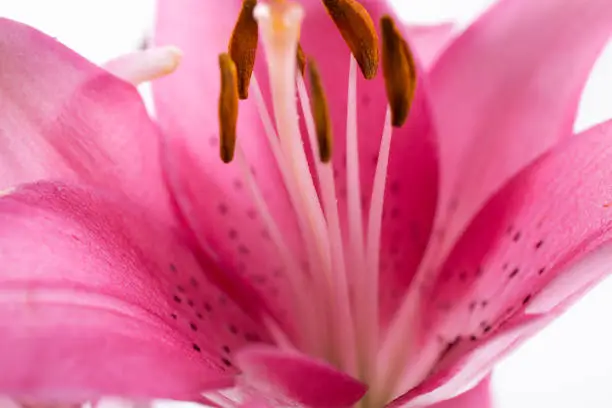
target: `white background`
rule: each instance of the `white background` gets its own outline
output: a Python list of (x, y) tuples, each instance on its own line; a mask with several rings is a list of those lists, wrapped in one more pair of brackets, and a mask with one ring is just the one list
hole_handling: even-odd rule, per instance
[[(566, 408), (607, 408), (612, 406), (612, 299), (612, 280), (608, 279), (565, 315), (509, 358), (499, 364), (494, 376), (494, 384), (498, 408), (541, 408), (545, 407)], [(92, 60), (99, 63), (136, 48), (150, 30), (154, 12), (154, 0), (0, 0), (0, 15), (28, 23), (46, 32)], [(395, 0), (400, 12), (407, 20), (422, 23), (452, 19), (463, 25), (467, 24), (492, 0)], [(612, 116), (612, 49), (609, 49), (600, 60), (584, 95), (576, 129), (582, 129)]]

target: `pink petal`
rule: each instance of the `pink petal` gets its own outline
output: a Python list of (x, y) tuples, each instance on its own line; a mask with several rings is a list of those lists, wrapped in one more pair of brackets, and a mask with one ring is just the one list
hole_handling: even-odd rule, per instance
[[(609, 184), (612, 179), (612, 170), (609, 165), (612, 155), (612, 122), (608, 122), (574, 138), (568, 140), (519, 174), (485, 206), (458, 242), (436, 280), (423, 287), (425, 299), (423, 321), (428, 332), (427, 342), (419, 352), (420, 356), (429, 356), (421, 363), (424, 370), (426, 366), (464, 343), (472, 344), (472, 348), (485, 341), (506, 322), (549, 313), (557, 314), (563, 309), (559, 307), (577, 297), (609, 273), (612, 214), (609, 207), (612, 197)], [(530, 305), (535, 298), (537, 303)]]
[(455, 27), (453, 23), (443, 23), (438, 25), (422, 26), (410, 25), (406, 27), (407, 36), (410, 38), (414, 51), (418, 56), (421, 63), (428, 68), (432, 66), (447, 46), (449, 46), (455, 35)]
[(508, 326), (479, 345), (464, 343), (457, 349), (452, 363), (430, 376), (417, 387), (393, 401), (391, 407), (420, 407), (438, 403), (451, 402), (453, 398), (475, 384), (483, 384), (483, 379), (489, 375), (493, 365), (500, 358), (507, 355), (527, 336), (542, 328), (545, 323), (541, 318), (532, 318), (510, 327)]
[(246, 349), (237, 356), (238, 363), (248, 383), (258, 388), (264, 393), (286, 397), (295, 402), (312, 408), (335, 407), (350, 407), (362, 398), (366, 391), (366, 386), (324, 362), (318, 361), (297, 353), (287, 352), (282, 352), (272, 348), (260, 346)]
[(440, 139), (442, 178), (440, 226), (445, 228), (443, 247), (448, 250), (472, 217), (490, 196), (523, 167), (562, 139), (571, 135), (579, 97), (593, 64), (612, 32), (612, 3), (607, 0), (568, 0), (560, 8), (557, 0), (504, 0), (499, 2), (464, 33), (443, 53), (430, 74), (431, 95)]
[[(612, 259), (612, 246), (608, 243), (567, 267), (560, 276), (574, 276), (573, 287), (568, 295), (557, 301), (556, 305), (542, 313), (537, 313), (536, 308), (542, 297), (547, 298), (544, 294), (553, 284), (538, 293), (523, 312), (516, 314), (503, 324), (503, 328), (493, 335), (487, 338), (483, 342), (473, 343), (464, 342), (447, 354), (440, 361), (436, 372), (418, 387), (396, 401), (398, 402), (410, 400), (410, 405), (419, 406), (422, 401), (440, 400), (448, 397), (460, 389), (488, 374), (496, 363), (503, 358), (509, 355), (523, 343), (534, 335), (567, 309), (599, 281), (606, 272)], [(585, 280), (583, 275), (597, 278), (586, 284), (579, 282)]]
[(490, 376), (482, 380), (473, 388), (459, 395), (454, 398), (433, 404), (428, 408), (490, 408), (494, 406), (493, 404), (490, 387)]
[[(216, 256), (231, 280), (244, 279), (259, 291), (278, 316), (287, 314), (286, 305), (290, 303), (290, 295), (284, 269), (284, 264), (252, 197), (249, 184), (237, 160), (229, 164), (222, 163), (219, 156), (217, 107), (219, 84), (218, 54), (226, 51), (229, 39), (241, 2), (236, 0), (220, 2), (193, 0), (179, 1), (163, 0), (159, 2), (156, 42), (177, 45), (184, 53), (181, 65), (175, 74), (154, 82), (154, 90), (159, 120), (168, 138), (165, 156), (168, 178), (180, 208), (202, 245)], [(299, 237), (294, 215), (274, 159), (268, 147), (261, 121), (252, 98), (240, 104), (238, 131), (238, 143), (247, 158), (251, 174), (256, 180), (287, 241), (287, 245), (299, 254)], [(259, 65), (266, 63), (260, 51), (257, 60)]]
[[(381, 240), (380, 289), (381, 316), (383, 326), (394, 312), (420, 261), (430, 235), (437, 195), (437, 170), (438, 166), (435, 142), (436, 137), (430, 118), (428, 101), (425, 90), (424, 72), (419, 68), (419, 82), (409, 121), (403, 128), (394, 130), (390, 153)], [(339, 192), (338, 205), (342, 222), (346, 225), (347, 200), (346, 161), (346, 132), (347, 96), (349, 69), (349, 50), (336, 27), (319, 2), (305, 2), (306, 15), (301, 36), (301, 44), (305, 52), (315, 58), (320, 69), (330, 108), (334, 133), (334, 166), (336, 186)], [(373, 80), (367, 81), (359, 74), (357, 89), (359, 147), (362, 202), (367, 217), (387, 104), (382, 72)], [(383, 14), (394, 14), (385, 2), (368, 0), (361, 2), (370, 13), (376, 25)]]
[(0, 252), (3, 268), (0, 277), (0, 363), (0, 393), (24, 400), (59, 402), (78, 402), (113, 395), (135, 399), (164, 398), (198, 400), (201, 392), (208, 389), (231, 386), (237, 370), (232, 361), (233, 352), (250, 342), (266, 340), (265, 334), (217, 289), (207, 281), (199, 265), (176, 231), (169, 228), (145, 207), (132, 205), (121, 196), (62, 184), (41, 183), (25, 186), (0, 199)]
[(169, 217), (167, 191), (162, 181), (159, 162), (158, 133), (150, 119), (135, 88), (109, 74), (68, 49), (52, 38), (22, 24), (1, 18), (0, 23), (0, 57), (2, 64), (0, 79), (0, 147), (0, 189), (27, 182), (43, 179), (77, 180), (121, 190), (150, 209), (157, 209), (159, 216)]

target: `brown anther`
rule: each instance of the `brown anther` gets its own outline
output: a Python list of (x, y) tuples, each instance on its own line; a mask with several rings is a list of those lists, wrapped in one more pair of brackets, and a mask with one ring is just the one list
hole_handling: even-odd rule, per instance
[(236, 141), (236, 133), (238, 114), (238, 103), (239, 99), (238, 90), (238, 79), (236, 66), (229, 54), (219, 54), (219, 61), (221, 84), (219, 99), (219, 115), (220, 137), (220, 157), (223, 162), (228, 163), (233, 159)]
[(300, 44), (298, 42), (297, 48), (297, 52), (296, 56), (297, 60), (297, 65), (300, 72), (303, 76), (305, 74), (306, 62), (306, 57), (304, 52)]
[(336, 25), (356, 60), (365, 78), (370, 79), (374, 78), (377, 72), (379, 60), (378, 38), (373, 21), (364, 7), (357, 0), (322, 0), (329, 14)]
[(253, 13), (258, 0), (243, 0), (241, 10), (229, 42), (228, 52), (236, 66), (238, 77), (238, 88), (240, 99), (247, 99), (250, 81), (254, 67), (258, 42), (258, 26)]
[(387, 96), (391, 109), (392, 125), (395, 127), (401, 127), (406, 122), (415, 92), (417, 82), (416, 73), (416, 69), (413, 56), (406, 42), (399, 32), (392, 18), (384, 15), (381, 19), (382, 45), (382, 64)]
[(331, 123), (327, 101), (322, 82), (316, 63), (310, 58), (308, 64), (309, 77), (311, 88), (311, 95), (312, 93), (311, 103), (316, 130), (316, 133), (319, 149), (320, 160), (324, 163), (328, 163), (331, 158), (332, 150), (332, 136)]

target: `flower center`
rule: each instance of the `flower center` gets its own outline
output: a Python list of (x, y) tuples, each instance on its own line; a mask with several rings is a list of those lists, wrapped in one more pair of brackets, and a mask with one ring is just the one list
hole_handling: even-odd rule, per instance
[[(304, 12), (300, 5), (292, 1), (274, 0), (259, 4), (254, 0), (243, 0), (243, 5), (230, 41), (229, 52), (220, 56), (221, 86), (219, 105), (221, 159), (226, 162), (236, 160), (250, 188), (256, 204), (285, 265), (294, 296), (292, 312), (301, 319), (293, 339), (270, 324), (279, 344), (298, 348), (311, 355), (323, 358), (370, 385), (379, 374), (376, 359), (379, 338), (378, 311), (378, 282), (381, 223), (388, 163), (393, 126), (402, 126), (406, 121), (416, 85), (416, 72), (409, 48), (388, 16), (381, 19), (382, 46), (379, 51), (378, 36), (367, 10), (355, 0), (321, 0), (352, 53), (349, 65), (346, 146), (347, 199), (347, 232), (342, 233), (332, 164), (333, 140), (327, 101), (316, 62), (306, 58), (299, 44), (300, 30)], [(273, 153), (295, 212), (311, 272), (305, 276), (285, 241), (253, 177), (235, 136), (239, 101), (248, 97), (251, 89)], [(365, 228), (361, 196), (357, 118), (357, 67), (368, 80), (376, 76), (380, 57), (389, 104), (384, 125), (367, 222)], [(274, 121), (270, 117), (253, 71), (255, 56), (260, 34), (266, 52)], [(297, 93), (314, 159), (313, 170), (320, 188), (317, 192), (300, 131)], [(310, 96), (303, 77), (306, 68), (309, 76)]]

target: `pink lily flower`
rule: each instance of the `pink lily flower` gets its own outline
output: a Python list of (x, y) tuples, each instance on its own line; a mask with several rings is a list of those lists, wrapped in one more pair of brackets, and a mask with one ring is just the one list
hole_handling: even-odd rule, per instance
[[(38, 31), (8, 20), (0, 20), (0, 101), (0, 176), (5, 194), (0, 198), (2, 279), (0, 286), (0, 392), (21, 401), (75, 403), (113, 395), (135, 400), (162, 398), (196, 401), (218, 406), (396, 407), (491, 407), (488, 376), (495, 362), (547, 324), (607, 274), (611, 254), (612, 122), (570, 138), (579, 96), (594, 61), (612, 33), (612, 4), (607, 0), (566, 0), (562, 9), (556, 0), (501, 0), (462, 34), (450, 41), (445, 28), (400, 30), (414, 51), (417, 83), (407, 124), (392, 129), (382, 73), (368, 81), (361, 77), (347, 46), (319, 0), (261, 3), (258, 9), (260, 44), (248, 99), (240, 103), (234, 159), (229, 165), (219, 160), (219, 53), (225, 52), (241, 1), (161, 0), (156, 42), (180, 46), (185, 58), (176, 73), (155, 82), (156, 111), (162, 133), (147, 114), (133, 85), (175, 69), (176, 55), (155, 50), (118, 60), (102, 70)], [(307, 87), (296, 73), (295, 51), (298, 41), (320, 68), (333, 127), (332, 163), (320, 161)], [(391, 11), (383, 1), (361, 1), (375, 23)]]

